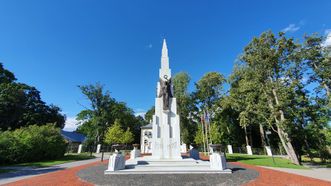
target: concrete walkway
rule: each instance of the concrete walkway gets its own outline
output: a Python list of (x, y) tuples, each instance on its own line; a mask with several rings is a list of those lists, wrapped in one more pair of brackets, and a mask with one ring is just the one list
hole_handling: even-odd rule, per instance
[[(100, 155), (96, 155), (96, 158), (85, 160), (71, 162), (57, 165), (48, 167), (41, 167), (43, 168), (37, 167), (15, 166), (1, 167), (1, 169), (12, 169), (15, 171), (0, 174), (0, 185), (5, 184), (24, 179), (36, 176), (41, 175), (52, 172), (69, 168), (87, 164), (98, 161), (100, 161)], [(108, 155), (104, 157), (106, 158), (104, 159), (109, 158), (109, 155)]]
[(295, 174), (299, 175), (313, 178), (322, 180), (331, 182), (331, 168), (321, 168), (303, 169), (298, 169), (282, 168), (278, 168), (262, 166), (261, 167), (265, 168), (279, 171), (289, 173)]

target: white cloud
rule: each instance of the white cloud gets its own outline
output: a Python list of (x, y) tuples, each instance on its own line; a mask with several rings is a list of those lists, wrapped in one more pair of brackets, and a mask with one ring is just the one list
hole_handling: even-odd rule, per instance
[(76, 117), (67, 117), (65, 124), (65, 128), (64, 126), (63, 130), (68, 131), (75, 131), (77, 129), (78, 125), (77, 126), (78, 122), (75, 118)]
[(136, 116), (140, 116), (144, 118), (146, 113), (147, 112), (135, 112), (134, 116), (135, 115)]
[(322, 43), (323, 47), (329, 47), (330, 46), (331, 48), (331, 29), (327, 29), (326, 31), (325, 29), (326, 39), (323, 43), (323, 45)]
[(297, 31), (302, 27), (295, 25), (297, 24), (289, 24), (286, 28), (282, 29), (282, 32), (286, 32), (284, 33), (288, 32), (292, 32), (292, 33)]
[(144, 118), (144, 117), (146, 113), (145, 109), (137, 108), (138, 109), (134, 109), (134, 115), (136, 116), (140, 116)]

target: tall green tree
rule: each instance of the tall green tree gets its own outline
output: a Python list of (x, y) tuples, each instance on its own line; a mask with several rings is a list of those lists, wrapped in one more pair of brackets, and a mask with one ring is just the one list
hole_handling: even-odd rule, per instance
[(61, 114), (61, 109), (54, 105), (48, 105), (42, 100), (40, 96), (40, 92), (34, 87), (21, 83), (16, 82), (16, 79), (13, 73), (5, 69), (0, 62), (0, 129), (4, 130), (11, 129), (11, 130), (25, 126), (32, 125), (44, 125), (48, 123), (54, 123), (58, 127), (63, 128), (65, 121), (65, 116)]
[(90, 102), (90, 106), (80, 112), (77, 116), (77, 120), (80, 121), (81, 125), (78, 129), (78, 131), (84, 132), (88, 138), (93, 139), (94, 143), (100, 143), (104, 135), (104, 132), (110, 124), (109, 122), (114, 119), (109, 115), (109, 109), (115, 104), (115, 100), (111, 97), (109, 92), (103, 90), (103, 86), (98, 83), (94, 85), (79, 86), (83, 94), (87, 97)]
[(111, 127), (115, 120), (118, 120), (122, 128), (130, 128), (134, 135), (135, 142), (139, 142), (140, 127), (146, 123), (140, 116), (135, 117), (133, 110), (127, 107), (127, 105), (123, 102), (119, 102), (112, 98), (108, 90), (106, 92), (101, 84), (98, 83), (94, 85), (79, 86), (83, 94), (87, 97), (90, 102), (90, 106), (81, 111), (77, 116), (77, 120), (79, 120), (81, 125), (77, 129), (77, 131), (87, 135), (88, 139), (89, 145), (96, 145), (96, 143), (102, 143), (104, 138), (104, 134), (107, 128)]
[(188, 86), (190, 82), (190, 76), (185, 72), (181, 72), (174, 75), (173, 79), (173, 83), (174, 95), (177, 101), (177, 113), (179, 114), (180, 118), (181, 139), (184, 143), (188, 144), (193, 143), (194, 139), (193, 135), (196, 131), (197, 127), (194, 117), (195, 117), (194, 114), (197, 110), (194, 101), (188, 91)]

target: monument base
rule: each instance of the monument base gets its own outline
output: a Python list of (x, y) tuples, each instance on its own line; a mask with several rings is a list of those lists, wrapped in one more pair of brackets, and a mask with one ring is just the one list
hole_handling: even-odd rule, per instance
[(113, 172), (105, 171), (105, 174), (162, 174), (201, 174), (206, 173), (221, 174), (225, 173), (228, 174), (232, 173), (232, 169), (218, 170), (211, 168), (209, 161), (195, 160), (191, 158), (185, 158), (180, 160), (162, 159), (164, 160), (155, 159), (148, 157), (139, 157), (133, 160), (127, 160), (125, 164), (126, 164), (125, 169), (119, 170)]

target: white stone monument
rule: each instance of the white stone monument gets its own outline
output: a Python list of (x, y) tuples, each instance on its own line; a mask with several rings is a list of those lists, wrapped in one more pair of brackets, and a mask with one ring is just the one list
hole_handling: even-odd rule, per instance
[(180, 140), (180, 135), (179, 116), (177, 113), (177, 109), (176, 98), (173, 97), (173, 92), (171, 80), (171, 70), (169, 67), (169, 62), (167, 45), (165, 40), (163, 40), (162, 54), (161, 61), (161, 67), (159, 71), (159, 81), (157, 84), (157, 97), (155, 100), (155, 115), (153, 115), (152, 129), (153, 133), (152, 138), (152, 159), (182, 159), (181, 155)]
[(177, 113), (176, 100), (173, 96), (173, 93), (171, 79), (171, 71), (169, 67), (168, 48), (164, 39), (162, 48), (161, 67), (159, 73), (159, 81), (157, 84), (157, 97), (155, 100), (155, 114), (153, 115), (151, 140), (152, 156), (145, 156), (137, 157), (134, 149), (131, 153), (132, 159), (125, 161), (124, 156), (119, 154), (115, 154), (110, 157), (108, 168), (105, 172), (105, 174), (168, 174), (180, 174), (192, 172), (193, 173), (232, 173), (231, 169), (226, 169), (226, 161), (224, 155), (216, 152), (212, 154), (211, 161), (203, 161), (199, 159), (199, 152), (197, 149), (190, 147), (190, 158), (181, 158), (181, 146), (179, 121), (179, 117)]

